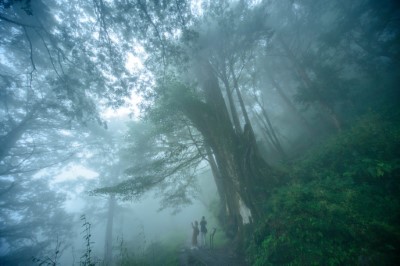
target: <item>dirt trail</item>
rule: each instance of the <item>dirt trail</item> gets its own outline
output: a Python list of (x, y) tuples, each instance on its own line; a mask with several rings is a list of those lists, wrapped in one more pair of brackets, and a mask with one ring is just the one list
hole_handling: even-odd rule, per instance
[(240, 257), (227, 247), (220, 248), (212, 249), (207, 248), (201, 249), (197, 249), (183, 248), (179, 254), (179, 258), (180, 266), (198, 266), (196, 265), (203, 266), (246, 266), (244, 259)]

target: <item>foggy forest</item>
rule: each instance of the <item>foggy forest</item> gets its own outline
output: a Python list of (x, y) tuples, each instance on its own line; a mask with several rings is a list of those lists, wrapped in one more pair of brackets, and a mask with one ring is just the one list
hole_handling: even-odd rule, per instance
[(213, 265), (217, 266), (278, 265), (400, 265), (400, 2), (396, 0), (61, 0), (0, 0), (0, 265), (142, 265)]

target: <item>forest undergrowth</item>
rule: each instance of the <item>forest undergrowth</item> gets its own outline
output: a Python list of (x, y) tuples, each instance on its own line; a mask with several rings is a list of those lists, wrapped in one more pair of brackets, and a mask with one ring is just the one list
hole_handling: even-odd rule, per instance
[(388, 119), (376, 114), (367, 114), (352, 127), (311, 150), (287, 167), (291, 182), (276, 190), (271, 198), (265, 204), (265, 217), (248, 241), (247, 257), (250, 265), (398, 265), (400, 246), (399, 178), (400, 170), (400, 128), (399, 119)]

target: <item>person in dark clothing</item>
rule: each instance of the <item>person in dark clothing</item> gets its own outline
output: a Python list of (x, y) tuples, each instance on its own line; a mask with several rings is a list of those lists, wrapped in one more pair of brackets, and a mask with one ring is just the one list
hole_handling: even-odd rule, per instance
[(200, 227), (201, 239), (200, 246), (202, 247), (206, 247), (206, 239), (207, 229), (206, 225), (207, 227), (207, 222), (204, 216), (203, 216), (200, 223)]

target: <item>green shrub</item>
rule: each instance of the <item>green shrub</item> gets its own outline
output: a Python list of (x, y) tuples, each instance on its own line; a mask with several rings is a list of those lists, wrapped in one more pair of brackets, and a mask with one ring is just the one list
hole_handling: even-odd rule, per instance
[(266, 218), (262, 227), (258, 229), (254, 236), (252, 258), (254, 265), (284, 264), (293, 265), (354, 265), (363, 258), (373, 261), (390, 262), (395, 255), (394, 251), (399, 249), (400, 232), (396, 220), (398, 219), (399, 203), (398, 199), (391, 196), (382, 196), (383, 192), (371, 186), (355, 187), (353, 183), (332, 178), (327, 178), (303, 184), (294, 184), (282, 189), (274, 195), (269, 207), (270, 213)]
[(276, 191), (268, 201), (267, 214), (264, 221), (255, 232), (248, 250), (248, 258), (253, 265), (396, 265), (400, 248), (400, 230), (399, 172), (400, 166), (399, 155), (400, 131), (398, 125), (381, 121), (377, 115), (370, 115), (361, 120), (351, 129), (330, 140), (324, 145), (306, 155), (291, 167), (292, 182)]

